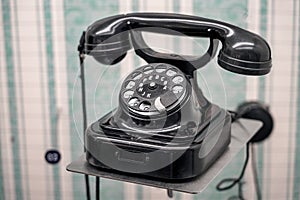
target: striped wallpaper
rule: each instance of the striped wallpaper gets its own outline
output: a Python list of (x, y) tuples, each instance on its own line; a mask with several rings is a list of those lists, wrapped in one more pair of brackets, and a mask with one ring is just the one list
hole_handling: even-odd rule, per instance
[[(114, 14), (141, 11), (172, 12), (190, 14), (222, 20), (251, 30), (263, 36), (271, 45), (273, 56), (273, 69), (270, 75), (263, 77), (247, 77), (230, 73), (219, 68), (215, 60), (199, 72), (205, 94), (214, 102), (224, 107), (232, 109), (245, 100), (261, 100), (269, 104), (275, 120), (275, 129), (270, 139), (254, 147), (261, 189), (263, 199), (300, 199), (300, 93), (299, 16), (300, 2), (296, 0), (209, 0), (164, 0), (160, 1), (140, 0), (92, 0), (88, 1), (78, 0), (0, 0), (0, 160), (0, 200), (26, 199), (53, 199), (57, 200), (70, 199), (81, 200), (85, 198), (84, 176), (67, 172), (65, 166), (83, 153), (81, 105), (77, 51), (77, 44), (82, 31), (95, 20)], [(110, 68), (100, 65), (89, 59), (86, 68), (87, 83), (88, 122), (92, 122), (111, 109), (112, 91), (117, 94), (115, 83), (136, 67), (144, 63), (131, 53), (126, 59), (115, 67)], [(147, 200), (168, 199), (165, 190), (108, 180), (101, 178), (101, 200)], [(208, 187), (203, 193), (196, 195), (175, 193), (175, 200), (222, 199), (227, 199), (237, 194), (237, 188), (221, 193), (215, 190), (216, 184), (223, 178), (236, 176), (243, 164), (244, 152), (241, 152), (232, 162)], [(152, 40), (153, 43), (163, 49), (171, 49), (187, 53), (196, 53), (205, 49), (206, 41), (198, 41), (169, 38), (162, 41)], [(247, 200), (256, 198), (250, 161), (243, 188)], [(55, 165), (48, 164), (43, 157), (48, 149), (57, 149), (61, 154), (61, 161)], [(103, 73), (107, 79), (98, 79)], [(94, 186), (95, 180), (91, 177), (91, 185)], [(92, 187), (92, 198), (94, 198), (94, 187)]]

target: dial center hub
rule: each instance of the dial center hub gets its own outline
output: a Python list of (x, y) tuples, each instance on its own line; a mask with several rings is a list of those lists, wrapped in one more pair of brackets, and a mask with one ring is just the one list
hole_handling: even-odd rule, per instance
[(157, 88), (157, 84), (154, 82), (150, 82), (149, 86), (147, 87), (151, 90), (153, 90)]

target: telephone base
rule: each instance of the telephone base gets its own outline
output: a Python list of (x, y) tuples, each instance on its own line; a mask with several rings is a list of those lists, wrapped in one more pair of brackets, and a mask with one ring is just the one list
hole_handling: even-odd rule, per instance
[(195, 136), (195, 140), (192, 143), (186, 146), (182, 145), (175, 147), (155, 145), (150, 146), (140, 141), (131, 141), (121, 137), (117, 139), (109, 136), (98, 130), (94, 131), (98, 127), (100, 122), (98, 121), (92, 124), (86, 131), (86, 141), (87, 149), (86, 158), (88, 163), (103, 170), (114, 171), (118, 171), (133, 174), (137, 176), (145, 177), (155, 179), (179, 182), (183, 180), (191, 179), (204, 173), (222, 154), (226, 149), (230, 143), (231, 121), (231, 116), (224, 110), (220, 109), (220, 113), (211, 120), (210, 125), (206, 127), (197, 134), (200, 135), (206, 134), (199, 142)]

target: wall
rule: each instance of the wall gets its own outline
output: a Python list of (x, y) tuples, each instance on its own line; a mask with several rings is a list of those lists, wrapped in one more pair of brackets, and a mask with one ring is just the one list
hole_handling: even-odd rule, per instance
[[(258, 99), (268, 103), (275, 119), (275, 129), (270, 139), (254, 147), (263, 199), (299, 199), (300, 181), (300, 161), (299, 157), (300, 145), (300, 114), (299, 43), (299, 1), (295, 0), (282, 1), (278, 0), (229, 0), (225, 1), (217, 0), (206, 1), (194, 0), (166, 0), (162, 1), (136, 0), (104, 0), (98, 1), (48, 0), (0, 0), (0, 25), (0, 97), (0, 199), (85, 199), (84, 179), (82, 175), (72, 174), (66, 171), (66, 165), (80, 156), (82, 152), (81, 104), (78, 71), (77, 44), (82, 31), (92, 22), (103, 17), (115, 14), (138, 11), (172, 12), (190, 14), (222, 20), (251, 30), (261, 35), (271, 44), (273, 56), (273, 69), (270, 75), (262, 77), (244, 77), (220, 69), (215, 60), (206, 68), (200, 71), (201, 78), (200, 82), (204, 84), (204, 91), (209, 98), (227, 108), (234, 109), (241, 101)], [(112, 69), (95, 65), (90, 60), (87, 70), (88, 121), (92, 122), (110, 109), (111, 93), (114, 89), (114, 84), (135, 67), (144, 63), (130, 54), (125, 62)], [(101, 179), (101, 199), (127, 200), (142, 200), (167, 199), (165, 190)], [(176, 193), (174, 198), (179, 200), (202, 199), (226, 199), (237, 194), (237, 188), (221, 193), (215, 191), (215, 186), (222, 178), (236, 176), (243, 163), (244, 152), (241, 152), (208, 187), (202, 194), (194, 195)], [(196, 46), (193, 41), (184, 42), (170, 38), (158, 43), (165, 49), (179, 49), (183, 52), (197, 53), (205, 48), (205, 42), (200, 41)], [(243, 189), (247, 199), (255, 199), (252, 170), (248, 168)], [(57, 149), (61, 154), (63, 159), (56, 165), (49, 165), (44, 158), (44, 153), (50, 149)], [(98, 82), (99, 76), (103, 73), (108, 73), (105, 80)], [(95, 178), (90, 178), (93, 186)]]

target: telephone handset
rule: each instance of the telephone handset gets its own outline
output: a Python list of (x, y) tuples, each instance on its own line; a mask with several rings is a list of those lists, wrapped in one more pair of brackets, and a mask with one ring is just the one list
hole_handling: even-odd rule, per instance
[[(82, 35), (78, 49), (80, 53), (90, 55), (102, 64), (113, 65), (121, 61), (130, 49), (134, 49), (136, 54), (149, 63), (136, 69), (126, 77), (121, 87), (119, 95), (119, 106), (91, 125), (86, 131), (85, 138), (88, 163), (105, 170), (111, 170), (159, 179), (179, 180), (192, 178), (201, 174), (225, 151), (230, 142), (231, 116), (227, 111), (208, 101), (203, 95), (197, 83), (196, 70), (204, 66), (215, 56), (219, 40), (223, 44), (218, 56), (218, 64), (225, 69), (236, 73), (248, 75), (263, 75), (269, 73), (271, 69), (271, 51), (266, 41), (257, 35), (232, 25), (219, 21), (186, 15), (157, 13), (133, 13), (124, 15), (118, 15), (102, 19), (93, 23)], [(210, 44), (206, 53), (201, 56), (189, 56), (157, 52), (149, 47), (144, 40), (141, 32), (150, 32), (168, 34), (181, 36), (206, 37), (210, 38)]]
[[(247, 75), (264, 75), (271, 71), (271, 51), (269, 46), (266, 41), (259, 36), (255, 34), (230, 24), (210, 19), (187, 15), (163, 13), (133, 13), (131, 14), (123, 14), (105, 18), (97, 21), (88, 27), (85, 36), (84, 45), (80, 45), (80, 49), (84, 49), (85, 44), (85, 53), (92, 53), (95, 58), (100, 62), (106, 64), (114, 64), (121, 61), (125, 56), (128, 50), (134, 47), (137, 54), (147, 61), (152, 62), (152, 61), (159, 62), (163, 61), (172, 62), (183, 62), (188, 65), (182, 58), (176, 58), (169, 54), (158, 53), (149, 48), (138, 48), (144, 44), (139, 34), (135, 34), (135, 29), (163, 33), (168, 30), (167, 34), (173, 34), (180, 33), (183, 35), (195, 37), (206, 37), (211, 38), (211, 47), (216, 43), (212, 40), (219, 40), (222, 44), (222, 48), (219, 53), (218, 62), (220, 66), (230, 71)], [(108, 38), (123, 32), (127, 32), (119, 37), (115, 37), (111, 40)], [(194, 57), (186, 61), (192, 62), (198, 59)], [(213, 48), (209, 48), (211, 54)]]

